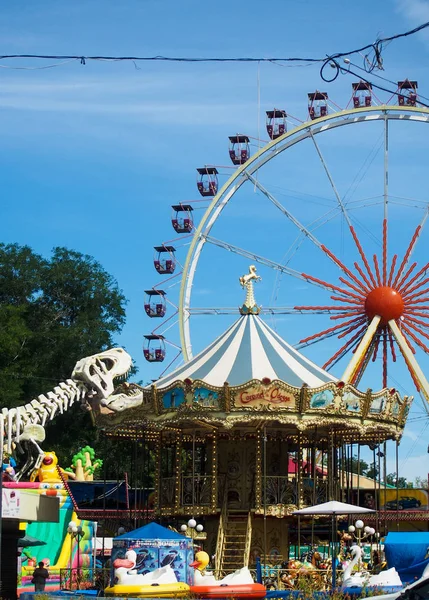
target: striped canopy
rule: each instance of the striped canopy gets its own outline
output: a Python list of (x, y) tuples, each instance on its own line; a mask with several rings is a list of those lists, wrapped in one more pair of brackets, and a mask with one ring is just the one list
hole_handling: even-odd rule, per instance
[(330, 381), (335, 381), (335, 378), (306, 358), (286, 342), (257, 316), (249, 314), (241, 316), (229, 329), (195, 357), (156, 382), (157, 388), (164, 388), (175, 381), (189, 378), (193, 380), (199, 379), (210, 385), (221, 387), (226, 381), (231, 386), (241, 385), (253, 379), (263, 379), (280, 380), (292, 386), (300, 387), (305, 383), (312, 387), (318, 387)]

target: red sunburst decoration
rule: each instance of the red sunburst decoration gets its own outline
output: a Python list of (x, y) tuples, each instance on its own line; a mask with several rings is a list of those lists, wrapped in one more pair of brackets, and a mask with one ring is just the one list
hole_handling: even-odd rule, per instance
[[(369, 324), (375, 316), (381, 317), (376, 332), (366, 353), (362, 358), (353, 378), (354, 384), (360, 379), (369, 361), (375, 361), (381, 349), (383, 369), (383, 386), (387, 388), (387, 370), (388, 354), (396, 362), (394, 338), (388, 322), (393, 320), (397, 323), (412, 353), (417, 353), (413, 342), (428, 354), (429, 349), (423, 342), (421, 338), (429, 339), (429, 287), (425, 287), (429, 280), (425, 275), (429, 269), (429, 262), (415, 274), (417, 262), (407, 266), (421, 229), (420, 225), (416, 229), (398, 269), (397, 267), (398, 255), (394, 255), (389, 265), (387, 258), (387, 221), (383, 220), (383, 241), (381, 269), (377, 255), (373, 255), (373, 266), (372, 268), (351, 225), (350, 230), (362, 260), (362, 264), (354, 262), (355, 273), (346, 267), (332, 252), (322, 245), (321, 249), (339, 266), (346, 276), (338, 278), (346, 288), (337, 286), (303, 273), (303, 277), (336, 293), (330, 297), (337, 303), (331, 306), (298, 306), (294, 308), (301, 311), (333, 311), (332, 320), (338, 320), (338, 324), (304, 339), (300, 343), (305, 344), (335, 335), (340, 339), (346, 338), (345, 344), (325, 363), (324, 368), (331, 367), (350, 351), (355, 352), (367, 330)], [(413, 369), (404, 355), (405, 360), (417, 390), (421, 390)]]

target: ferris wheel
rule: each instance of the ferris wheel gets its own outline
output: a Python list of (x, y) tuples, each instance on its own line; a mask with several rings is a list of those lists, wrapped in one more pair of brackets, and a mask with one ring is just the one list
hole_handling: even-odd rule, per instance
[[(367, 370), (377, 371), (381, 376), (377, 383), (387, 388), (392, 365), (402, 358), (417, 389), (429, 394), (429, 387), (419, 363), (429, 352), (429, 266), (424, 241), (429, 202), (425, 195), (424, 175), (428, 168), (429, 142), (424, 124), (429, 122), (429, 110), (419, 104), (416, 81), (400, 81), (394, 96), (380, 101), (367, 81), (352, 83), (352, 94), (344, 110), (332, 102), (325, 91), (309, 92), (306, 118), (302, 121), (277, 108), (266, 111), (267, 142), (239, 133), (229, 136), (229, 155), (234, 170), (221, 185), (226, 167), (210, 164), (197, 169), (197, 189), (202, 199), (173, 204), (171, 223), (178, 236), (155, 247), (154, 267), (164, 279), (146, 292), (145, 314), (161, 322), (145, 338), (144, 357), (151, 362), (164, 362), (169, 344), (174, 347), (168, 367), (177, 355), (186, 361), (192, 357), (194, 332), (207, 336), (206, 344), (221, 332), (213, 323), (237, 312), (236, 303), (239, 292), (231, 285), (249, 264), (255, 264), (263, 280), (258, 291), (263, 299), (261, 311), (276, 321), (280, 335), (286, 322), (286, 338), (296, 337), (297, 348), (323, 347), (324, 369), (336, 368), (338, 377), (358, 385)], [(201, 317), (210, 318), (210, 324), (201, 325)]]

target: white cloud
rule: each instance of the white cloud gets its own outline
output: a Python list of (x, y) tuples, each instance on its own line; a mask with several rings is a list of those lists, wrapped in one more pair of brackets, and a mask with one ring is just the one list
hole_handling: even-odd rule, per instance
[(418, 435), (413, 431), (408, 428), (405, 428), (403, 434), (403, 436), (408, 438), (412, 440), (412, 441), (416, 441), (418, 439)]
[(396, 6), (397, 10), (411, 22), (414, 24), (420, 24), (429, 21), (429, 0), (396, 0)]

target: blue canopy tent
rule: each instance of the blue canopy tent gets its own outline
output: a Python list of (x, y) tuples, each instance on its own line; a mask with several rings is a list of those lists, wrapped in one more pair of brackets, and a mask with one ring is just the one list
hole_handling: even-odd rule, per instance
[(164, 566), (170, 565), (174, 571), (178, 580), (189, 584), (193, 582), (193, 570), (189, 565), (193, 560), (193, 540), (156, 523), (151, 523), (133, 531), (125, 533), (113, 539), (112, 556), (112, 582), (114, 575), (113, 561), (117, 558), (122, 558), (128, 550), (134, 550), (137, 555), (136, 564), (134, 568), (137, 572), (143, 574)]
[(181, 540), (179, 541), (187, 540), (191, 541), (190, 538), (186, 538), (185, 536), (160, 525), (157, 523), (153, 522), (130, 532), (127, 532), (115, 538), (114, 542), (121, 540)]
[(387, 561), (389, 567), (395, 567), (404, 583), (409, 583), (421, 577), (424, 569), (429, 562), (429, 532), (389, 532), (385, 539), (385, 543), (384, 548)]

